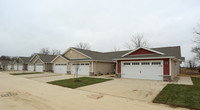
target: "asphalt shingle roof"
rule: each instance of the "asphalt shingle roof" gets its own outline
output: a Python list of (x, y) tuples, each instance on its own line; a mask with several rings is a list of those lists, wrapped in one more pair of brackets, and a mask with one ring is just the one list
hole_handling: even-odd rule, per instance
[(57, 55), (49, 55), (41, 54), (37, 54), (42, 61), (46, 63), (50, 63)]
[(28, 64), (31, 58), (29, 57), (18, 57), (26, 64)]
[(136, 58), (153, 57), (176, 57), (178, 59), (183, 59), (183, 57), (181, 57), (180, 48), (180, 46), (176, 46), (172, 47), (168, 47), (154, 48), (149, 48), (151, 49), (165, 54), (163, 55), (156, 54), (146, 55), (128, 55), (124, 57), (120, 57), (123, 55), (131, 51), (131, 50), (122, 51), (110, 52), (100, 52), (88, 50), (80, 49), (81, 48), (77, 48), (71, 47), (74, 49), (92, 58), (91, 59), (91, 60), (95, 60), (108, 61), (112, 61), (113, 59), (128, 58)]

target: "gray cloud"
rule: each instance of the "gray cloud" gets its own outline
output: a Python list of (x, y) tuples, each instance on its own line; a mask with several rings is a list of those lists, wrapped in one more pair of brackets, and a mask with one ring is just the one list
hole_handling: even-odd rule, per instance
[(152, 47), (173, 46), (178, 45), (182, 46), (182, 53), (187, 59), (191, 58), (192, 54), (190, 50), (193, 45), (192, 38), (193, 40), (193, 29), (200, 21), (200, 0), (148, 0), (83, 0), (33, 0), (0, 0), (0, 55), (23, 56), (28, 56), (34, 52), (38, 52), (43, 47), (59, 49), (63, 52), (68, 48), (79, 42), (87, 42), (92, 46), (92, 50), (105, 51), (111, 51), (113, 47), (118, 47), (125, 50), (124, 44), (129, 41), (131, 36), (136, 33), (144, 33), (145, 38), (151, 43)]

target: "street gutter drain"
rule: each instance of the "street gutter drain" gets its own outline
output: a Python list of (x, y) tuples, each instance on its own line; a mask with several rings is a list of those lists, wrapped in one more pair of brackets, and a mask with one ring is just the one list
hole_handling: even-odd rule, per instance
[(6, 93), (1, 95), (1, 97), (10, 97), (18, 95), (17, 93), (13, 92), (8, 92)]

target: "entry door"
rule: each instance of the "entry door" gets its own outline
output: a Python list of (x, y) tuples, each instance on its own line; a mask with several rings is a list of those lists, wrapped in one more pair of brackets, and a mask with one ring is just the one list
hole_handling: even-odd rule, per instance
[(121, 69), (122, 67), (121, 74), (122, 72), (122, 77), (125, 78), (129, 78), (144, 79), (159, 80), (163, 80), (163, 61), (130, 61), (128, 62), (122, 62)]
[(54, 73), (61, 73), (66, 74), (67, 72), (67, 64), (54, 64)]

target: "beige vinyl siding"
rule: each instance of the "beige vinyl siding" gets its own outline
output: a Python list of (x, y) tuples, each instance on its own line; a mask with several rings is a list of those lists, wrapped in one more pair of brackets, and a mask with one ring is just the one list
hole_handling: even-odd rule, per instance
[(171, 77), (172, 79), (178, 75), (180, 71), (179, 69), (180, 65), (181, 64), (177, 61), (172, 60), (171, 63)]
[(38, 60), (34, 63), (36, 64), (40, 64), (43, 63), (40, 59), (36, 59)]
[(64, 56), (71, 59), (86, 59), (87, 57), (71, 49), (65, 53)]
[(36, 61), (38, 57), (38, 55), (37, 55), (30, 61), (32, 62)]
[(108, 63), (100, 62), (96, 62), (95, 65), (95, 72), (96, 74), (101, 73), (105, 74), (108, 73), (113, 73), (114, 71), (114, 63)]

